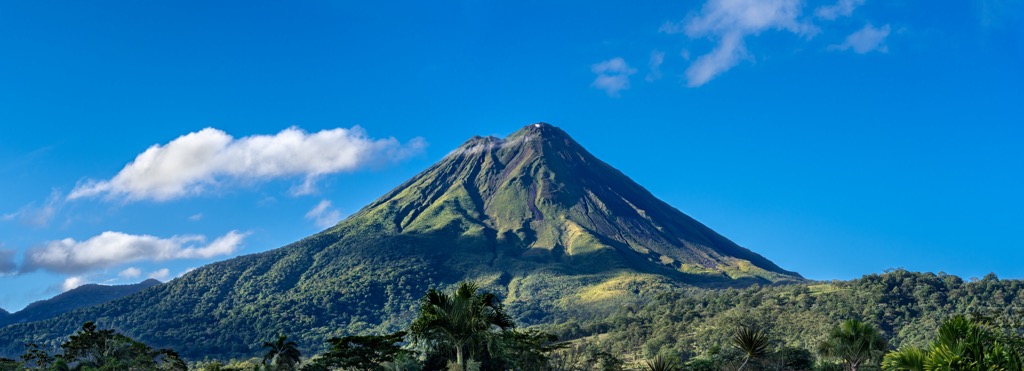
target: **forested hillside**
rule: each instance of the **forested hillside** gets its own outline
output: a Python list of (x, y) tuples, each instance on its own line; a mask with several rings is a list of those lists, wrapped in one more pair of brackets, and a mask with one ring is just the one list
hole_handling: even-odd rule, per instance
[(0, 313), (0, 327), (10, 324), (39, 321), (78, 309), (105, 303), (143, 290), (152, 286), (159, 285), (160, 281), (153, 279), (148, 279), (137, 284), (117, 285), (86, 284), (55, 296), (52, 298), (31, 303), (23, 309), (17, 312), (9, 314), (6, 312)]
[(623, 307), (610, 317), (589, 319), (564, 318), (551, 325), (539, 326), (564, 338), (576, 338), (611, 353), (647, 358), (660, 354), (674, 355), (683, 359), (715, 356), (729, 349), (730, 337), (740, 325), (755, 325), (767, 328), (778, 344), (812, 351), (825, 337), (831, 327), (846, 319), (858, 319), (877, 326), (894, 349), (904, 345), (924, 346), (934, 338), (935, 331), (943, 321), (958, 314), (984, 315), (998, 321), (1016, 321), (1021, 319), (1020, 309), (1024, 307), (1024, 280), (1000, 280), (993, 274), (978, 280), (965, 281), (957, 276), (895, 270), (882, 274), (871, 274), (856, 280), (719, 290), (684, 289), (660, 294), (645, 305)]

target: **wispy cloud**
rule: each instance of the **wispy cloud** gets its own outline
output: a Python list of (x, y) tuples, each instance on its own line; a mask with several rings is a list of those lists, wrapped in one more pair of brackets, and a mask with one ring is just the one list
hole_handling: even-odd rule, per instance
[[(754, 60), (753, 55), (748, 48), (748, 40), (767, 31), (776, 31), (810, 40), (823, 31), (814, 21), (825, 22), (851, 16), (856, 9), (864, 4), (866, 0), (835, 0), (836, 2), (814, 8), (812, 15), (804, 16), (808, 6), (804, 0), (707, 0), (698, 11), (677, 22), (666, 22), (659, 28), (659, 32), (667, 34), (682, 34), (691, 39), (707, 39), (713, 42), (711, 50), (703, 54), (697, 54), (684, 73), (687, 87), (700, 87), (746, 60)], [(688, 51), (683, 50), (684, 60), (690, 60)]]
[(659, 50), (655, 50), (651, 53), (648, 65), (649, 71), (646, 77), (646, 81), (651, 82), (661, 79), (662, 76), (661, 67), (664, 61), (665, 53)]
[(981, 0), (976, 2), (979, 9), (980, 20), (981, 26), (992, 28), (1015, 27), (1019, 27), (1020, 22), (1024, 17), (1024, 0)]
[(842, 44), (829, 46), (830, 50), (852, 50), (858, 54), (865, 54), (873, 51), (888, 52), (888, 48), (885, 42), (890, 33), (891, 29), (888, 23), (880, 28), (876, 28), (869, 24), (861, 29), (849, 35)]
[(204, 215), (202, 213), (198, 213), (190, 216), (188, 218), (189, 221), (199, 221), (203, 219)]
[(44, 203), (38, 205), (34, 202), (20, 208), (18, 211), (0, 216), (0, 220), (7, 221), (17, 220), (24, 224), (36, 227), (46, 227), (53, 220), (63, 204), (64, 198), (61, 192), (55, 189), (51, 191), (50, 195)]
[(22, 271), (28, 272), (40, 269), (58, 273), (77, 274), (137, 261), (161, 261), (179, 259), (205, 259), (234, 253), (244, 240), (246, 234), (236, 231), (232, 231), (207, 244), (204, 235), (181, 235), (164, 239), (148, 235), (134, 235), (109, 231), (83, 241), (77, 241), (70, 238), (49, 242), (43, 246), (32, 248), (26, 251)]
[(125, 279), (131, 279), (138, 278), (142, 273), (140, 269), (133, 267), (129, 267), (120, 272), (118, 276)]
[(621, 56), (592, 65), (591, 69), (597, 76), (590, 86), (600, 90), (604, 90), (610, 97), (616, 97), (621, 96), (619, 92), (630, 87), (629, 77), (637, 72), (635, 68), (631, 68)]
[(834, 20), (841, 17), (847, 17), (851, 15), (856, 8), (864, 4), (865, 0), (838, 0), (838, 2), (832, 5), (828, 5), (819, 7), (815, 10), (815, 16), (825, 20)]
[(274, 135), (255, 135), (237, 139), (218, 129), (208, 128), (181, 136), (163, 145), (155, 144), (139, 155), (110, 180), (88, 180), (75, 187), (67, 198), (71, 200), (82, 198), (99, 197), (129, 201), (147, 200), (164, 201), (202, 194), (225, 185), (253, 183), (277, 178), (304, 177), (303, 189), (310, 190), (318, 177), (401, 160), (421, 152), (425, 145), (423, 138), (416, 138), (404, 144), (394, 138), (376, 139), (368, 137), (364, 130), (358, 126), (350, 129), (340, 128), (309, 133), (295, 127), (286, 129)]
[(312, 209), (306, 213), (305, 218), (308, 220), (312, 220), (317, 227), (322, 228), (326, 228), (336, 225), (341, 219), (341, 215), (340, 211), (332, 208), (330, 201), (325, 199)]
[(148, 278), (152, 279), (156, 279), (160, 281), (166, 281), (169, 276), (170, 276), (170, 272), (168, 268), (164, 268), (151, 272), (148, 276)]
[(745, 38), (769, 30), (784, 31), (808, 38), (818, 33), (819, 29), (812, 24), (801, 19), (803, 3), (799, 0), (708, 0), (703, 6), (700, 12), (676, 23), (669, 22), (660, 27), (660, 32), (671, 34), (684, 34), (691, 38), (709, 38), (717, 43), (712, 51), (697, 58), (685, 72), (688, 87), (702, 86), (715, 77), (738, 64), (741, 60), (749, 58)]

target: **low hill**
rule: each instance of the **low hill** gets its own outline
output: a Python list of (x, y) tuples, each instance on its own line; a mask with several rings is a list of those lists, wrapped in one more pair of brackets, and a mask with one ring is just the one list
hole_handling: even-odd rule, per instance
[(35, 302), (30, 304), (20, 311), (11, 314), (4, 311), (0, 316), (0, 327), (12, 324), (45, 320), (77, 309), (84, 308), (108, 302), (136, 293), (150, 287), (161, 284), (159, 280), (149, 279), (136, 284), (122, 285), (110, 285), (86, 284), (58, 295), (52, 298)]

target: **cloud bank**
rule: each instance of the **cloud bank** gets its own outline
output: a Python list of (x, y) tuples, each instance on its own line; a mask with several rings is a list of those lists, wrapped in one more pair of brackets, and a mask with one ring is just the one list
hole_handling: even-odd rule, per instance
[[(70, 238), (48, 242), (43, 246), (32, 248), (26, 251), (22, 271), (28, 272), (40, 269), (58, 273), (78, 274), (94, 270), (114, 267), (122, 264), (139, 261), (161, 261), (179, 259), (205, 259), (234, 253), (247, 235), (233, 230), (205, 245), (206, 237), (199, 235), (181, 235), (164, 239), (148, 235), (133, 235), (117, 232), (108, 231), (84, 241), (77, 241)], [(121, 272), (122, 276), (137, 276), (140, 272), (136, 269), (129, 268)]]
[(401, 160), (418, 153), (425, 147), (425, 141), (420, 137), (403, 144), (394, 138), (376, 139), (368, 137), (363, 129), (357, 126), (350, 129), (340, 128), (309, 133), (295, 127), (288, 128), (274, 135), (255, 135), (237, 139), (218, 129), (208, 128), (181, 136), (163, 145), (155, 144), (139, 155), (110, 180), (88, 180), (75, 187), (68, 196), (69, 200), (98, 197), (131, 201), (145, 200), (164, 201), (197, 195), (227, 184), (252, 183), (278, 178), (303, 177), (304, 183), (294, 191), (298, 193), (307, 193), (313, 190), (316, 179), (321, 176)]
[(620, 56), (612, 59), (608, 60), (592, 65), (592, 72), (597, 75), (591, 86), (597, 89), (603, 90), (611, 97), (616, 97), (620, 96), (619, 92), (630, 87), (629, 77), (638, 71), (630, 67)]

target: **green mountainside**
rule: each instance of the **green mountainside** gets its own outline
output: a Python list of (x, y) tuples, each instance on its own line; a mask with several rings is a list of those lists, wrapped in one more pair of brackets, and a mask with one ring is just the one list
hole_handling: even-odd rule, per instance
[(265, 341), (286, 333), (307, 351), (320, 350), (326, 338), (363, 333), (379, 333), (403, 328), (414, 318), (417, 300), (431, 287), (446, 287), (464, 279), (474, 279), (501, 296), (519, 324), (549, 323), (567, 317), (589, 318), (629, 304), (645, 302), (658, 293), (680, 287), (737, 287), (805, 282), (798, 274), (783, 269), (756, 253), (739, 246), (657, 198), (617, 170), (594, 157), (561, 130), (548, 124), (532, 124), (503, 139), (474, 137), (443, 159), (334, 227), (284, 247), (207, 265), (172, 281), (108, 303), (79, 310), (47, 320), (0, 328), (0, 355), (18, 355), (22, 350), (16, 345), (30, 339), (51, 346), (89, 320), (101, 327), (113, 328), (157, 348), (173, 348), (186, 357), (251, 357)]
[(150, 287), (161, 284), (158, 280), (148, 279), (137, 284), (121, 285), (109, 285), (89, 284), (83, 285), (45, 300), (33, 302), (20, 311), (13, 313), (4, 312), (0, 317), (0, 327), (10, 324), (38, 321), (46, 319), (81, 308), (88, 307), (108, 302), (129, 295), (136, 293)]

